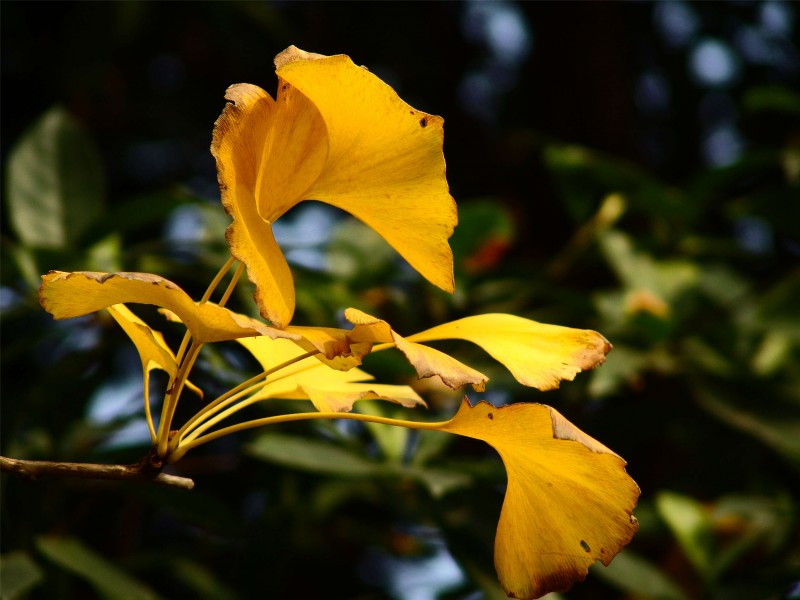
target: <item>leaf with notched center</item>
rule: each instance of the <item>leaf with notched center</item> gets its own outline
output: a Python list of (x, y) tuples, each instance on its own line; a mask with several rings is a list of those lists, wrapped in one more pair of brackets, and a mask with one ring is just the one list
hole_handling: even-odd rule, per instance
[(606, 565), (632, 538), (638, 527), (633, 511), (641, 491), (625, 470), (625, 461), (603, 445), (581, 431), (551, 407), (539, 404), (520, 403), (497, 408), (483, 401), (472, 408), (465, 399), (456, 416), (436, 429), (485, 441), (497, 450), (503, 460), (508, 476), (508, 484), (495, 540), (495, 564), (502, 586), (510, 596), (525, 599), (537, 598), (549, 592), (567, 590), (575, 582), (584, 579), (590, 565), (599, 560)]

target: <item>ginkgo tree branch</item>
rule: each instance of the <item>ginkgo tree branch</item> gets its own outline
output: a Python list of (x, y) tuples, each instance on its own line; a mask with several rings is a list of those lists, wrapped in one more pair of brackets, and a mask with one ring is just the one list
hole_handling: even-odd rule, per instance
[(38, 479), (43, 477), (72, 478), (104, 480), (121, 480), (147, 482), (185, 489), (192, 489), (194, 485), (193, 479), (162, 473), (147, 460), (131, 465), (117, 465), (27, 460), (16, 459), (0, 456), (0, 471), (11, 474), (31, 479)]

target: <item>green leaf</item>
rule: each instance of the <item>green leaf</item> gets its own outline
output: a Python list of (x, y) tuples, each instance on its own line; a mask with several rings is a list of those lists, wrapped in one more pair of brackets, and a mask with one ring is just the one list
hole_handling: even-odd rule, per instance
[[(365, 425), (379, 446), (387, 460), (394, 463), (400, 463), (403, 459), (407, 449), (410, 430), (402, 427), (393, 427), (380, 424), (367, 422)], [(364, 402), (359, 405), (359, 412), (375, 416), (390, 417), (396, 412), (395, 407), (388, 407), (378, 403)]]
[(800, 313), (797, 309), (797, 300), (800, 296), (800, 271), (794, 271), (786, 276), (764, 293), (756, 310), (755, 318), (758, 325), (766, 330), (779, 330), (781, 334), (790, 338), (796, 342), (800, 342)]
[(256, 458), (283, 466), (320, 474), (350, 477), (361, 477), (378, 475), (384, 472), (384, 466), (343, 448), (324, 442), (305, 437), (286, 434), (268, 433), (260, 436), (246, 447), (246, 452)]
[(0, 600), (13, 600), (24, 597), (25, 593), (39, 583), (43, 578), (43, 573), (39, 566), (24, 551), (13, 551), (0, 556), (0, 583), (2, 587), (0, 591)]
[(450, 469), (436, 468), (425, 468), (409, 467), (406, 472), (426, 487), (432, 497), (439, 499), (454, 490), (467, 487), (472, 484), (473, 480), (469, 474)]
[(33, 290), (38, 288), (41, 284), (40, 271), (35, 253), (32, 249), (24, 245), (20, 244), (4, 239), (3, 250), (8, 252), (12, 259), (19, 273), (29, 288)]
[(352, 281), (358, 279), (376, 279), (389, 273), (392, 266), (396, 260), (396, 255), (390, 246), (373, 230), (355, 219), (348, 219), (339, 223), (333, 228), (330, 241), (326, 247), (325, 267), (328, 272), (338, 278)]
[(628, 550), (624, 550), (614, 558), (607, 568), (596, 563), (591, 569), (592, 574), (605, 581), (616, 588), (639, 598), (644, 598), (656, 600), (686, 600), (687, 596), (676, 583), (657, 567), (643, 558)]
[(432, 459), (442, 454), (453, 441), (456, 437), (442, 432), (421, 430), (417, 432), (418, 438), (414, 454), (412, 458), (412, 463), (419, 466), (424, 465)]
[(131, 600), (138, 599), (147, 600), (157, 598), (156, 594), (143, 584), (109, 561), (86, 546), (79, 539), (68, 537), (43, 536), (36, 539), (36, 546), (43, 555), (54, 563), (87, 581), (104, 597), (110, 599)]
[(117, 272), (122, 270), (122, 246), (120, 237), (117, 233), (113, 233), (99, 241), (89, 248), (87, 258), (86, 269), (102, 272)]
[(71, 247), (103, 211), (104, 195), (104, 179), (101, 158), (91, 139), (81, 126), (63, 108), (57, 107), (46, 112), (19, 141), (11, 151), (7, 169), (9, 219), (20, 241), (31, 247), (58, 249)]
[(600, 246), (607, 260), (623, 284), (631, 290), (646, 290), (653, 293), (660, 299), (670, 303), (686, 290), (696, 285), (701, 278), (697, 265), (687, 261), (658, 261), (648, 254), (637, 249), (631, 237), (618, 231), (612, 230), (599, 235)]
[(210, 569), (195, 561), (182, 557), (174, 557), (169, 564), (173, 576), (180, 581), (185, 590), (191, 590), (193, 598), (204, 598), (214, 600), (233, 600), (238, 597), (235, 592), (220, 581)]
[(696, 209), (681, 201), (679, 194), (633, 164), (578, 146), (551, 144), (546, 147), (543, 156), (546, 164), (552, 173), (566, 208), (577, 223), (585, 223), (596, 211), (599, 203), (610, 193), (622, 193), (634, 212), (668, 217), (685, 215)]
[(674, 492), (660, 492), (656, 498), (656, 506), (659, 513), (672, 531), (688, 559), (702, 577), (708, 579), (712, 571), (712, 558), (715, 554), (713, 546), (713, 540), (711, 523), (702, 506), (692, 498)]
[(591, 372), (588, 390), (590, 395), (594, 398), (608, 397), (617, 394), (621, 387), (634, 383), (648, 366), (648, 356), (640, 350), (630, 347), (618, 345), (609, 356), (602, 369), (596, 369)]

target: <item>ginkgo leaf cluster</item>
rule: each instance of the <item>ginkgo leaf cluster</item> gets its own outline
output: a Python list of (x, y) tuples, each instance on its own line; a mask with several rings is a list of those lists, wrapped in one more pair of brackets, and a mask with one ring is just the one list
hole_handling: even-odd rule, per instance
[[(495, 562), (501, 584), (511, 597), (530, 598), (565, 589), (582, 578), (595, 560), (607, 565), (637, 531), (632, 511), (640, 494), (621, 457), (581, 431), (548, 405), (523, 403), (499, 407), (465, 401), (449, 421), (397, 420), (354, 411), (357, 401), (390, 401), (407, 408), (425, 407), (425, 401), (412, 386), (380, 383), (361, 367), (366, 354), (397, 350), (422, 378), (435, 377), (454, 389), (469, 385), (479, 393), (487, 387), (489, 376), (428, 344), (441, 340), (457, 340), (476, 345), (508, 369), (520, 384), (548, 391), (603, 362), (612, 345), (598, 332), (544, 324), (508, 314), (474, 315), (409, 335), (400, 334), (384, 319), (350, 307), (344, 313), (348, 328), (294, 324), (295, 292), (291, 270), (273, 234), (273, 223), (302, 201), (320, 201), (344, 210), (371, 227), (428, 281), (449, 292), (454, 290), (453, 257), (448, 241), (457, 223), (456, 206), (447, 185), (443, 152), (443, 118), (411, 108), (384, 82), (343, 55), (326, 57), (290, 47), (275, 59), (278, 88), (275, 98), (254, 84), (233, 84), (226, 93), (227, 104), (214, 127), (211, 151), (216, 160), (222, 205), (232, 219), (226, 233), (231, 256), (200, 300), (194, 300), (177, 284), (150, 273), (50, 272), (41, 279), (40, 304), (58, 320), (107, 309), (132, 340), (142, 361), (145, 411), (158, 460), (174, 463), (195, 447), (245, 429), (307, 419), (347, 419), (419, 429), (437, 430), (485, 441), (500, 454), (509, 477), (496, 539)], [(188, 379), (204, 344), (235, 342), (251, 353), (263, 371), (215, 398), (203, 398), (202, 407), (184, 423), (173, 423), (184, 387), (203, 395)], [(308, 402), (313, 410), (225, 424), (244, 407), (278, 398)], [(162, 334), (129, 310), (129, 304), (157, 305), (167, 320), (185, 326), (185, 336), (177, 349), (170, 348)], [(255, 284), (254, 309), (264, 320), (229, 310), (225, 305), (243, 273)], [(158, 420), (153, 417), (149, 389), (152, 369), (163, 369), (169, 379)], [(235, 263), (237, 267), (221, 299), (212, 303), (211, 296)]]

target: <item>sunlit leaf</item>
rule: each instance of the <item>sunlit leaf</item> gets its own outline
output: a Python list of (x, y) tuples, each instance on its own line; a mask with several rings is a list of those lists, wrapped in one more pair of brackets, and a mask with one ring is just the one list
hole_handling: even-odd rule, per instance
[(318, 351), (317, 359), (321, 361), (331, 368), (339, 370), (348, 370), (360, 364), (363, 357), (371, 351), (373, 344), (371, 340), (357, 341), (353, 340), (348, 330), (334, 328), (316, 327), (289, 326), (283, 330), (295, 336), (296, 343), (306, 351)]
[(476, 391), (482, 391), (488, 377), (442, 352), (424, 345), (410, 342), (392, 330), (391, 326), (386, 322), (356, 309), (350, 308), (345, 311), (345, 318), (356, 326), (351, 335), (353, 340), (368, 340), (378, 343), (387, 343), (392, 344), (400, 350), (415, 369), (420, 378), (438, 376), (445, 384), (454, 389), (471, 384)]
[(107, 307), (107, 310), (129, 337), (136, 347), (142, 362), (142, 367), (146, 374), (153, 369), (157, 368), (165, 371), (173, 378), (177, 372), (177, 365), (175, 356), (166, 343), (161, 333), (152, 329), (134, 314), (123, 304), (117, 304)]
[(135, 345), (142, 364), (144, 401), (147, 419), (152, 439), (156, 439), (153, 424), (149, 399), (150, 373), (153, 369), (161, 369), (167, 372), (172, 379), (176, 376), (178, 368), (175, 355), (167, 345), (161, 333), (153, 330), (134, 314), (123, 304), (119, 304), (106, 307), (109, 313), (126, 333)]
[(508, 314), (487, 314), (463, 318), (407, 337), (408, 342), (422, 342), (447, 339), (461, 339), (475, 343), (508, 368), (517, 380), (524, 385), (546, 390), (557, 388), (561, 380), (573, 380), (577, 373), (593, 368), (603, 363), (606, 355), (611, 349), (611, 344), (597, 332), (545, 324)]
[[(376, 399), (386, 400), (410, 407), (425, 404), (421, 397), (409, 386), (368, 383), (374, 377), (356, 367), (345, 371), (331, 368), (314, 357), (310, 357), (283, 368), (275, 377), (267, 379), (267, 384), (251, 397), (252, 401), (270, 398), (299, 399), (309, 399), (320, 412), (349, 412), (357, 400)], [(265, 370), (302, 356), (305, 352), (295, 343), (287, 340), (258, 337), (237, 340), (254, 355)]]
[(631, 539), (639, 526), (632, 513), (640, 493), (637, 485), (626, 473), (624, 460), (604, 446), (578, 429), (551, 407), (538, 404), (515, 404), (498, 408), (483, 402), (473, 407), (465, 400), (456, 416), (437, 429), (485, 441), (499, 452), (508, 473), (508, 484), (495, 540), (495, 564), (501, 584), (508, 593), (518, 598), (536, 598), (550, 591), (565, 591), (575, 582), (584, 579), (590, 565), (598, 560), (606, 565)]
[(262, 315), (278, 327), (285, 327), (293, 315), (295, 298), (291, 274), (270, 230), (273, 222), (301, 200), (320, 200), (349, 212), (374, 229), (429, 281), (448, 291), (453, 291), (453, 258), (447, 242), (457, 221), (455, 204), (448, 191), (442, 147), (442, 119), (411, 108), (387, 85), (344, 55), (323, 57), (290, 48), (276, 58), (279, 89), (276, 101), (258, 87), (244, 83), (230, 87), (225, 97), (229, 102), (215, 126), (212, 150), (217, 162), (223, 204), (233, 220), (227, 235), (233, 255), (247, 265), (249, 278), (256, 284), (255, 298)]
[(147, 273), (126, 273), (68, 272), (53, 271), (41, 277), (43, 282), (40, 291), (40, 301), (43, 307), (57, 319), (62, 319), (85, 315), (116, 304), (138, 303), (155, 305), (173, 311), (187, 327), (197, 342), (214, 342), (249, 336), (264, 335), (271, 337), (296, 338), (297, 336), (269, 327), (257, 321), (235, 313), (211, 303), (196, 303), (177, 285), (161, 277)]

